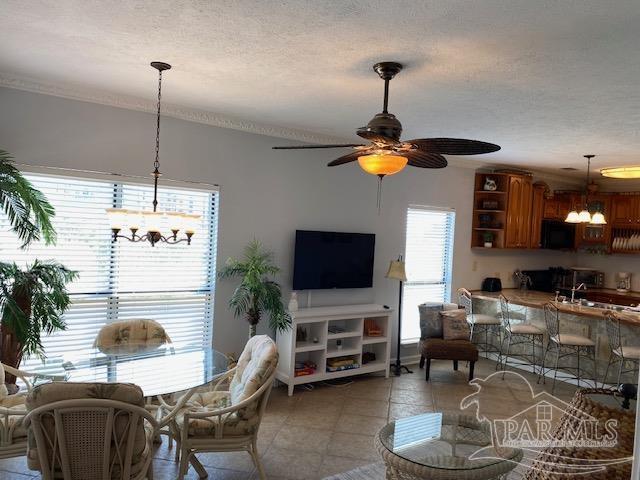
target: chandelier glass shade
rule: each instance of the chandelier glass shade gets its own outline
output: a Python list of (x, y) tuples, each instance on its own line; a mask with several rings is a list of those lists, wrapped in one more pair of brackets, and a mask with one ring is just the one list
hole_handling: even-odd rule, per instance
[(358, 157), (358, 165), (366, 172), (373, 175), (384, 176), (396, 174), (405, 168), (408, 162), (407, 158), (401, 155), (385, 153), (374, 153), (376, 154), (367, 155)]
[(606, 177), (622, 179), (635, 179), (640, 178), (640, 165), (633, 165), (631, 166), (621, 167), (617, 167), (605, 168), (600, 170), (601, 175)]
[[(154, 169), (152, 173), (154, 180), (154, 196), (152, 204), (153, 211), (142, 211), (117, 208), (106, 209), (114, 241), (121, 238), (133, 242), (148, 242), (153, 246), (157, 243), (161, 242), (169, 244), (175, 244), (183, 242), (190, 244), (200, 219), (199, 215), (170, 211), (158, 211), (158, 182), (161, 175), (159, 168), (159, 152), (162, 72), (171, 68), (169, 64), (162, 62), (152, 62), (151, 66), (158, 71), (158, 88), (156, 126), (156, 137)], [(131, 236), (122, 233), (128, 230)]]
[[(597, 210), (593, 215), (588, 211), (589, 200), (588, 196), (589, 192), (587, 188), (585, 200), (584, 208), (578, 213), (577, 209), (574, 209), (569, 212), (565, 220), (566, 223), (574, 223), (572, 224), (584, 223), (592, 225), (604, 225), (607, 223), (603, 213)], [(590, 162), (594, 155), (583, 155), (587, 160), (588, 165), (587, 172), (587, 187), (589, 187), (590, 177)]]

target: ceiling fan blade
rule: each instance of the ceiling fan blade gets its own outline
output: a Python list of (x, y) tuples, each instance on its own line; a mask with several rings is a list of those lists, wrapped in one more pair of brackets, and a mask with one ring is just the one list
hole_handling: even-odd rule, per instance
[(381, 143), (387, 145), (397, 145), (401, 143), (397, 140), (391, 137), (386, 136), (366, 129), (366, 127), (357, 130), (357, 135), (361, 137), (372, 142)]
[(362, 156), (367, 154), (366, 151), (356, 151), (340, 157), (328, 163), (327, 166), (331, 167), (332, 166), (336, 166), (352, 162), (358, 159), (358, 157)]
[(430, 153), (419, 150), (413, 150), (406, 152), (402, 152), (402, 156), (408, 157), (408, 164), (415, 167), (426, 168), (445, 168), (448, 164), (447, 160), (442, 155), (435, 153)]
[(426, 139), (416, 139), (404, 141), (417, 146), (420, 150), (447, 155), (469, 155), (484, 154), (494, 152), (500, 150), (500, 146), (491, 143), (474, 140), (450, 138), (430, 138)]
[(325, 145), (312, 145), (290, 146), (275, 146), (271, 149), (285, 150), (300, 149), (315, 149), (338, 148), (344, 148), (351, 147), (366, 146), (363, 144), (329, 144)]

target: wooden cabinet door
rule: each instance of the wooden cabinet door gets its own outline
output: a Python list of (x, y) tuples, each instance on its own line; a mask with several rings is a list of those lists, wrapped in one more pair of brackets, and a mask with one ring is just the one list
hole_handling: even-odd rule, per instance
[(532, 195), (532, 189), (531, 178), (520, 176), (509, 176), (509, 185), (505, 231), (505, 248), (526, 248), (529, 243), (529, 225), (531, 209)]
[(542, 220), (543, 220), (546, 203), (544, 198), (545, 186), (543, 185), (535, 185), (533, 189), (531, 213), (530, 233), (529, 242), (529, 248), (536, 249), (541, 247), (541, 238)]
[(559, 212), (559, 201), (556, 199), (544, 199), (543, 214), (543, 219), (557, 219), (559, 215), (558, 210)]
[(580, 199), (578, 196), (565, 194), (558, 197), (558, 215), (557, 219), (564, 221), (571, 210), (578, 208), (577, 205), (580, 201)]
[[(611, 217), (611, 223), (618, 224), (627, 225), (630, 223), (635, 223), (634, 213), (637, 209), (637, 202), (640, 198), (640, 196), (630, 195), (614, 195), (612, 199)], [(637, 215), (635, 215), (636, 219)]]

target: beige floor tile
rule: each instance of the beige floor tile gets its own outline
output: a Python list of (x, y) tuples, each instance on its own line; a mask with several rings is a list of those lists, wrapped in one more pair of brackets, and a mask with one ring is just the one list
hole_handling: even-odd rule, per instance
[(337, 432), (333, 434), (327, 450), (328, 455), (333, 456), (341, 456), (366, 460), (375, 461), (379, 459), (379, 455), (375, 447), (374, 440), (374, 436), (369, 436)]
[(385, 385), (379, 386), (364, 384), (359, 384), (347, 389), (345, 396), (348, 398), (362, 398), (366, 399), (388, 401), (391, 394), (391, 385)]
[(411, 416), (418, 415), (424, 413), (429, 413), (435, 411), (435, 407), (431, 406), (405, 404), (392, 402), (390, 405), (389, 417), (389, 421), (393, 421), (399, 418), (405, 418)]
[[(170, 461), (159, 459), (154, 459), (153, 463), (154, 473), (154, 480), (174, 480), (177, 478), (178, 464)], [(187, 474), (184, 478), (187, 480), (195, 480), (199, 478), (192, 466), (190, 468)], [(210, 467), (207, 471), (213, 470)], [(244, 477), (246, 478), (247, 474), (245, 472)]]
[(213, 468), (234, 470), (248, 473), (253, 471), (254, 467), (250, 454), (247, 452), (218, 452), (214, 453), (201, 453), (197, 454), (197, 457), (204, 466)]
[(347, 414), (342, 414), (338, 420), (335, 429), (336, 432), (347, 433), (351, 433), (365, 435), (375, 435), (387, 422), (387, 418)]
[(345, 403), (343, 413), (350, 414), (387, 418), (388, 414), (389, 402), (385, 401), (361, 399), (354, 398)]
[(281, 477), (299, 480), (315, 479), (319, 478), (319, 470), (322, 460), (322, 455), (315, 453), (294, 451), (272, 447), (266, 453), (263, 458), (263, 464), (265, 471), (268, 476)]
[(273, 447), (280, 449), (286, 449), (298, 451), (303, 451), (324, 454), (332, 434), (332, 431), (289, 425), (285, 425), (277, 434), (273, 440)]
[(326, 430), (333, 430), (341, 414), (341, 408), (336, 411), (331, 413), (320, 413), (313, 410), (314, 409), (296, 411), (285, 420), (284, 425), (290, 425), (311, 428)]
[(433, 404), (433, 398), (431, 389), (423, 390), (399, 390), (397, 389), (392, 391), (391, 396), (391, 401), (398, 403), (404, 403), (408, 404), (432, 406)]
[(322, 463), (319, 470), (319, 477), (323, 478), (346, 472), (371, 463), (369, 460), (349, 458), (344, 457), (327, 455), (323, 459)]
[(416, 370), (414, 374), (408, 374), (393, 378), (393, 389), (414, 390), (422, 391), (423, 390), (427, 390), (430, 388), (430, 384), (425, 381), (424, 372), (423, 370)]

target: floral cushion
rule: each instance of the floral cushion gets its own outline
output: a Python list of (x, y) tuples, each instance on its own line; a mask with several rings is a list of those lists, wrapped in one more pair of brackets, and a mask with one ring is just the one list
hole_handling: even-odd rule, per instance
[(443, 311), (439, 314), (442, 320), (443, 328), (443, 340), (468, 340), (470, 336), (470, 328), (466, 318), (466, 311), (462, 308), (457, 310)]
[[(8, 409), (9, 413), (6, 425), (4, 420), (0, 425), (0, 429), (4, 430), (4, 439), (10, 443), (14, 443), (17, 441), (26, 439), (27, 432), (23, 422), (24, 417), (27, 413), (25, 404), (26, 396), (25, 394), (17, 394), (15, 395), (10, 395), (0, 400), (0, 408)], [(9, 412), (15, 412), (14, 416)]]
[(153, 349), (171, 341), (165, 330), (158, 322), (148, 319), (137, 319), (115, 322), (102, 327), (94, 342), (94, 347), (107, 354), (129, 353)]
[[(278, 360), (278, 355), (275, 343), (267, 336), (255, 336), (250, 339), (239, 358), (234, 377), (230, 383), (228, 392), (198, 392), (192, 396), (186, 406), (176, 417), (176, 422), (181, 430), (185, 421), (184, 415), (188, 412), (196, 412), (211, 411), (235, 405), (249, 398), (259, 389), (275, 370)], [(259, 424), (258, 408), (260, 397), (243, 408), (221, 416), (221, 418), (213, 416), (203, 419), (189, 419), (189, 425), (188, 432), (190, 436), (213, 436), (217, 435), (228, 436), (254, 434)], [(220, 430), (222, 422), (222, 433)]]
[(8, 396), (8, 392), (7, 388), (5, 384), (5, 372), (4, 367), (2, 363), (0, 363), (0, 400), (1, 400)]
[(428, 338), (442, 338), (443, 333), (442, 320), (439, 314), (440, 311), (455, 310), (459, 307), (455, 304), (436, 302), (427, 302), (418, 306), (420, 317), (421, 340), (424, 340)]
[[(137, 385), (124, 383), (88, 383), (54, 382), (35, 387), (26, 397), (26, 406), (28, 411), (57, 401), (77, 399), (106, 399), (118, 401), (141, 407), (145, 406), (143, 392)], [(148, 440), (151, 433), (144, 428), (144, 422), (140, 421), (136, 428), (134, 439), (132, 470), (132, 477), (142, 469), (148, 456), (153, 453)], [(86, 417), (82, 412), (70, 413), (69, 421), (76, 424), (75, 428), (101, 428), (104, 420), (98, 415), (92, 418)], [(37, 448), (31, 427), (28, 432), (27, 462), (30, 469), (40, 471), (40, 465)], [(113, 427), (115, 436), (120, 440), (126, 432), (129, 419), (128, 414), (115, 419)], [(48, 416), (42, 416), (42, 423), (43, 429), (50, 438), (54, 438), (55, 425), (52, 418)], [(111, 478), (121, 478), (120, 469), (116, 458), (115, 438), (113, 439), (111, 453), (116, 465), (113, 466)], [(62, 471), (55, 471), (54, 478), (62, 478)], [(53, 452), (47, 452), (51, 460)], [(95, 419), (95, 425), (90, 425)], [(75, 422), (72, 417), (76, 416)], [(127, 443), (125, 439), (123, 445)]]

